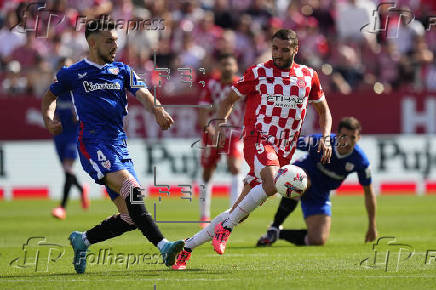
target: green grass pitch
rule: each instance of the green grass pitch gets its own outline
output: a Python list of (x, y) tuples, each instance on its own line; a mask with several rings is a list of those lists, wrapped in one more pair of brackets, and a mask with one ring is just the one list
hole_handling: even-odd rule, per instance
[[(231, 234), (226, 254), (221, 257), (215, 253), (210, 243), (195, 249), (186, 271), (173, 271), (163, 266), (157, 255), (158, 251), (137, 231), (127, 233), (120, 237), (92, 246), (93, 261), (89, 255), (87, 272), (81, 276), (76, 274), (71, 263), (73, 254), (67, 238), (72, 230), (86, 230), (113, 213), (115, 208), (109, 200), (98, 200), (93, 202), (89, 211), (85, 212), (81, 210), (77, 201), (71, 201), (68, 206), (67, 219), (63, 221), (53, 219), (50, 215), (50, 209), (57, 204), (53, 201), (30, 201), (0, 202), (0, 289), (36, 288), (71, 289), (288, 289), (296, 288), (315, 289), (415, 289), (436, 288), (436, 196), (378, 196), (377, 221), (379, 236), (395, 236), (397, 241), (388, 245), (388, 239), (383, 239), (374, 252), (372, 243), (362, 243), (367, 227), (367, 218), (362, 197), (332, 197), (333, 207), (332, 231), (327, 245), (323, 247), (296, 247), (281, 240), (269, 248), (254, 248), (255, 243), (270, 222), (278, 202), (278, 198), (271, 199), (258, 209)], [(157, 206), (157, 219), (161, 221), (197, 220), (198, 202), (174, 198), (161, 200), (149, 199), (145, 202), (152, 213), (154, 202)], [(169, 240), (183, 239), (193, 234), (199, 229), (198, 224), (158, 223), (162, 231)], [(299, 207), (285, 223), (285, 228), (303, 228), (304, 224)], [(227, 207), (228, 199), (214, 198), (212, 203), (214, 216)], [(23, 244), (31, 237), (45, 237), (46, 241), (36, 248), (36, 243), (25, 248), (28, 257), (25, 262)], [(56, 248), (49, 254), (47, 244), (59, 244), (65, 250), (64, 255), (57, 260), (47, 262), (49, 256), (54, 259), (61, 252)], [(118, 260), (109, 258), (96, 261), (100, 249), (119, 255)], [(40, 249), (38, 267), (34, 263), (36, 249)], [(130, 264), (127, 270), (126, 258), (130, 254)], [(374, 267), (374, 257), (377, 252), (377, 259)], [(415, 253), (409, 258), (410, 250)], [(361, 263), (366, 257), (368, 262)], [(385, 258), (389, 250), (387, 263)], [(10, 265), (15, 258), (19, 259)]]

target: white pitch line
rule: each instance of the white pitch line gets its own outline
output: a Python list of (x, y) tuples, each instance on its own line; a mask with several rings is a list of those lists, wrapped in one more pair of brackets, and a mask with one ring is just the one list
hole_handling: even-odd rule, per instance
[[(132, 279), (110, 279), (110, 282), (125, 282), (126, 280), (145, 281), (181, 281), (185, 282), (192, 281), (228, 281), (228, 279), (219, 279), (197, 278), (188, 279), (166, 278), (136, 278), (132, 277)], [(68, 282), (106, 282), (109, 280), (107, 279), (99, 279), (79, 280), (75, 279), (67, 280), (65, 279), (61, 280), (53, 279), (35, 280), (5, 279), (0, 279), (0, 285), (2, 281), (3, 282), (63, 282), (61, 283)]]

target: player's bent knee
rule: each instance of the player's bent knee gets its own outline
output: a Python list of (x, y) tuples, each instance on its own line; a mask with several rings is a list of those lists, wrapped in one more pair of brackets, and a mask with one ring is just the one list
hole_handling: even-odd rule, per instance
[(119, 171), (108, 173), (106, 174), (105, 178), (105, 182), (110, 188), (116, 192), (121, 193), (121, 190), (123, 185), (126, 180), (130, 180), (134, 179), (133, 176), (126, 170), (124, 169)]
[(325, 242), (321, 239), (309, 239), (309, 245), (312, 246), (324, 246)]
[(313, 236), (315, 237), (308, 236), (308, 239), (309, 245), (314, 246), (324, 246), (327, 241), (327, 237), (319, 236)]

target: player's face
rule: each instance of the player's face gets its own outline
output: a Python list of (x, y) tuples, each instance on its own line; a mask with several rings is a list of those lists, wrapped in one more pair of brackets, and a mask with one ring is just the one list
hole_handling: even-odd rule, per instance
[(346, 154), (350, 152), (354, 149), (354, 147), (359, 140), (360, 139), (360, 135), (359, 130), (352, 130), (345, 128), (341, 128), (337, 136), (337, 139), (336, 150), (342, 155)]
[(114, 60), (118, 46), (117, 44), (118, 36), (116, 30), (112, 30), (110, 31), (102, 31), (96, 35), (96, 48), (98, 57), (99, 57), (106, 63), (112, 63)]
[(294, 47), (293, 48), (291, 40), (285, 40), (275, 37), (272, 41), (272, 57), (274, 64), (278, 67), (282, 69), (288, 69), (292, 65), (295, 56), (298, 51), (298, 46)]
[(232, 57), (228, 57), (221, 60), (220, 65), (221, 74), (223, 78), (228, 79), (232, 77), (238, 70), (238, 66), (236, 60)]

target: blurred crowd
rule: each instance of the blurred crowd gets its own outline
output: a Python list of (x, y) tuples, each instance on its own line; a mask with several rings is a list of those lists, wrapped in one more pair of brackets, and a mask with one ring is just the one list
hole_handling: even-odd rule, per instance
[(194, 84), (214, 73), (216, 69), (218, 56), (222, 53), (234, 53), (238, 59), (240, 74), (253, 64), (271, 59), (271, 35), (280, 28), (290, 28), (295, 30), (299, 38), (299, 52), (295, 61), (314, 67), (319, 73), (325, 91), (348, 94), (357, 90), (370, 90), (379, 94), (403, 89), (418, 90), (436, 90), (436, 0), (394, 0), (382, 5), (372, 0), (183, 0), (179, 1), (163, 0), (57, 0), (47, 0), (45, 6), (32, 1), (0, 0), (0, 97), (11, 97), (21, 94), (31, 94), (38, 98), (42, 96), (65, 58), (70, 58), (75, 62), (86, 56), (87, 44), (84, 35), (84, 24), (79, 19), (97, 19), (105, 14), (125, 25), (120, 27), (117, 59), (130, 65), (149, 82), (156, 83), (159, 79), (153, 71), (157, 67), (170, 69), (170, 78), (162, 88), (168, 94), (180, 94), (191, 89), (179, 68), (191, 68)]

